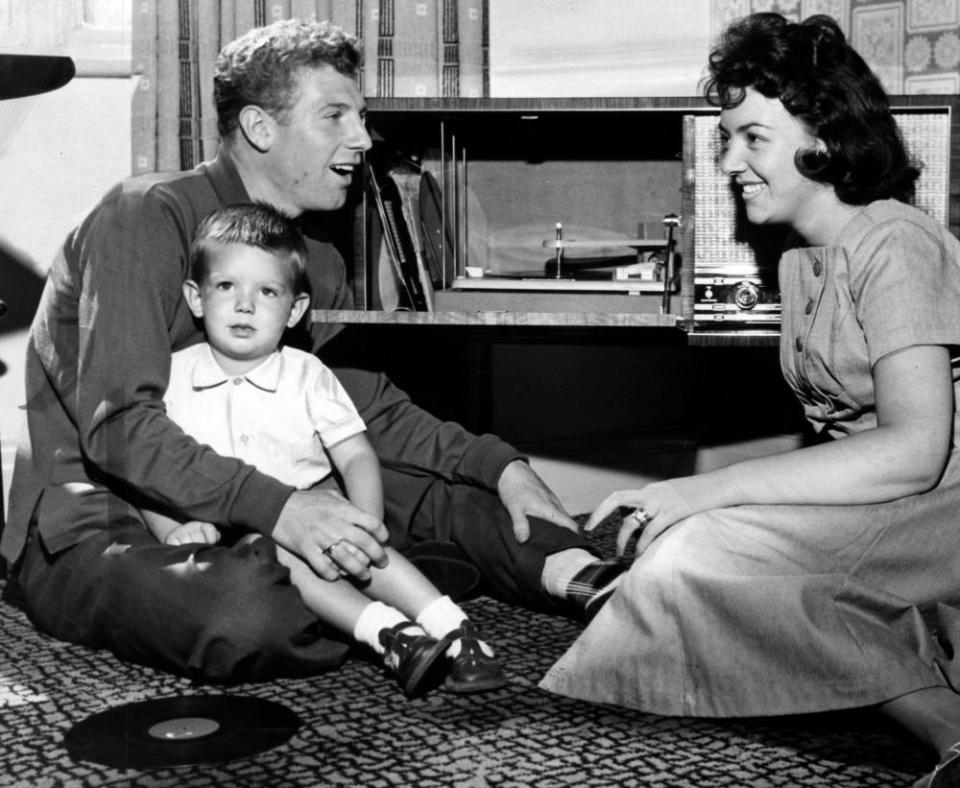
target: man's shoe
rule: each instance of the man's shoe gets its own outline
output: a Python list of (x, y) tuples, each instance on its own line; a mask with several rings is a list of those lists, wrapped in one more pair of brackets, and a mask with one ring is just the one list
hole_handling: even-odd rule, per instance
[[(417, 625), (410, 622), (402, 622), (392, 627), (381, 630), (379, 634), (380, 643), (385, 647), (384, 664), (395, 677), (404, 694), (411, 698), (439, 685), (443, 677), (442, 669), (444, 654), (449, 644), (449, 640), (439, 641), (425, 634)], [(414, 631), (406, 632), (411, 627)]]
[(950, 748), (932, 772), (922, 777), (914, 783), (912, 788), (960, 788), (960, 741)]
[(568, 584), (565, 596), (582, 622), (589, 623), (616, 589), (616, 582), (623, 577), (627, 567), (618, 560), (598, 560), (581, 569)]
[(459, 651), (453, 659), (445, 683), (445, 688), (454, 693), (473, 693), (499, 689), (507, 684), (507, 680), (501, 667), (487, 644), (481, 640), (475, 626), (472, 622), (465, 620), (458, 629), (453, 631), (445, 638), (446, 642), (459, 645)]

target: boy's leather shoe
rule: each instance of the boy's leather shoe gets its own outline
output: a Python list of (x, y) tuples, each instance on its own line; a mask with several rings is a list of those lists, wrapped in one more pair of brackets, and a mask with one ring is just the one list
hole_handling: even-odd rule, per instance
[(501, 667), (486, 644), (482, 642), (474, 624), (465, 620), (458, 629), (446, 636), (445, 641), (454, 644), (459, 643), (459, 651), (453, 659), (445, 683), (446, 690), (457, 693), (473, 693), (499, 689), (507, 684), (507, 680)]
[[(392, 627), (381, 630), (379, 634), (380, 643), (385, 647), (384, 663), (388, 670), (393, 674), (404, 693), (409, 697), (423, 693), (439, 685), (443, 676), (441, 668), (449, 640), (439, 641), (427, 635), (416, 625), (411, 622), (402, 622)], [(413, 628), (411, 632), (404, 631)]]

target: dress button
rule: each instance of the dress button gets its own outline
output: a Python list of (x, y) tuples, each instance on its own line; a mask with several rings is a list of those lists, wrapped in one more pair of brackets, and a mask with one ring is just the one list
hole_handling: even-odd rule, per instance
[(243, 381), (243, 377), (238, 377), (233, 379), (233, 384), (236, 385), (241, 385)]
[(813, 299), (811, 297), (807, 302), (805, 308), (805, 314), (809, 315), (813, 312), (815, 304)]
[(797, 337), (795, 341), (795, 347), (798, 352), (802, 352), (804, 346), (802, 337)]
[(822, 272), (822, 264), (819, 260), (815, 260), (813, 264), (813, 272), (816, 277), (820, 276)]

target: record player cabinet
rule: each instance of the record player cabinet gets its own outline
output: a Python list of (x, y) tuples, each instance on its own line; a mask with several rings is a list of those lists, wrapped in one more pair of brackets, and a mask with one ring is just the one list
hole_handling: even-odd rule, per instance
[[(479, 99), (370, 99), (369, 124), (374, 142), (353, 215), (353, 232), (344, 251), (351, 270), (357, 311), (316, 311), (313, 319), (328, 322), (479, 325), (648, 327), (675, 331), (704, 345), (719, 336), (747, 338), (758, 334), (776, 338), (776, 319), (753, 324), (736, 319), (709, 327), (698, 312), (705, 296), (698, 284), (704, 276), (730, 272), (736, 278), (767, 281), (773, 273), (735, 215), (735, 203), (716, 163), (716, 111), (700, 98)], [(433, 230), (445, 255), (429, 311), (385, 310), (382, 289), (385, 265), (382, 223), (369, 188), (370, 169), (382, 180), (391, 172), (419, 171), (431, 172), (439, 191), (440, 225)], [(911, 149), (919, 147), (928, 163), (926, 200), (956, 234), (959, 230), (957, 96), (901, 96), (893, 100)], [(554, 279), (552, 238), (558, 225), (569, 239), (592, 238), (595, 245), (611, 242), (598, 253), (615, 269), (645, 260), (658, 259), (660, 281), (617, 275), (573, 281)], [(663, 244), (670, 231), (663, 218), (678, 216), (671, 281), (661, 253), (617, 244), (645, 238)]]
[[(384, 311), (379, 286), (382, 224), (366, 183), (358, 179), (340, 244), (351, 273), (357, 310), (314, 312), (314, 320), (352, 325), (340, 335), (361, 344), (373, 367), (383, 369), (422, 406), (475, 432), (493, 432), (528, 451), (580, 455), (596, 441), (602, 449), (655, 432), (722, 441), (728, 433), (777, 434), (795, 431), (800, 416), (777, 368), (777, 326), (704, 330), (695, 320), (696, 272), (715, 274), (717, 264), (758, 266), (739, 238), (729, 188), (698, 136), (715, 134), (716, 110), (697, 97), (597, 99), (370, 99), (368, 123), (375, 141), (367, 161), (381, 177), (394, 163), (423, 166), (445, 189), (447, 218), (461, 216), (460, 232), (445, 241), (460, 248), (454, 279), (468, 267), (510, 274), (513, 266), (549, 272), (550, 242), (558, 221), (569, 238), (659, 237), (666, 214), (677, 213), (676, 286), (666, 311), (661, 293), (645, 283), (634, 292), (509, 289), (438, 288), (432, 312)], [(930, 143), (940, 155), (941, 206), (954, 233), (959, 231), (957, 96), (897, 96), (894, 105), (905, 110), (935, 110)]]

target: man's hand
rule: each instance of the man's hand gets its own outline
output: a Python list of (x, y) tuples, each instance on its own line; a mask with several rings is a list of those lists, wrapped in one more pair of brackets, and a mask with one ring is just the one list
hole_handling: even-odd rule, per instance
[(535, 516), (574, 531), (578, 530), (575, 522), (564, 510), (557, 497), (531, 468), (525, 461), (515, 460), (505, 467), (498, 482), (498, 494), (512, 520), (515, 536), (518, 542), (525, 543), (531, 534), (527, 516)]
[(271, 535), (276, 542), (304, 560), (316, 574), (330, 581), (337, 580), (343, 574), (351, 575), (362, 581), (370, 579), (369, 565), (386, 566), (387, 557), (382, 545), (388, 541), (387, 529), (380, 519), (357, 508), (336, 490), (324, 489), (294, 491), (285, 505)]

